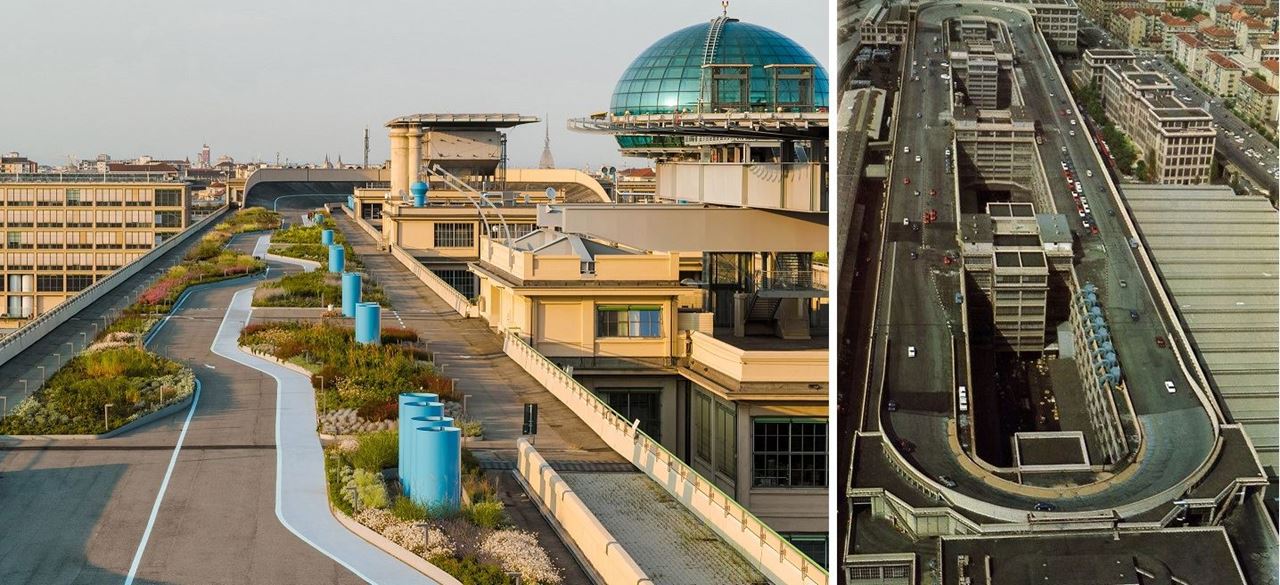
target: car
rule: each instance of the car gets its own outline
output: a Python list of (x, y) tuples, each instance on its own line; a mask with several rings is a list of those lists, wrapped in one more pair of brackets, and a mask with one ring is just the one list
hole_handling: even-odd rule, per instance
[(1127, 288), (1127, 280), (1121, 279), (1119, 281), (1119, 286), (1122, 288)]
[(916, 446), (912, 442), (906, 439), (897, 439), (897, 445), (900, 451), (909, 454), (915, 452)]
[(1077, 135), (1076, 134), (1075, 130), (1070, 130), (1069, 133), (1069, 135), (1073, 137)]
[(1037, 502), (1034, 506), (1034, 510), (1040, 512), (1045, 512), (1054, 511), (1056, 508), (1056, 506), (1050, 503), (1046, 502)]
[(1088, 169), (1086, 169), (1086, 176), (1091, 178), (1092, 176), (1093, 178), (1093, 174), (1092, 170)]
[(906, 226), (912, 225), (909, 219), (909, 218), (904, 217), (903, 221), (903, 225)]
[(936, 188), (931, 188), (929, 194), (932, 196), (937, 196), (937, 192)]
[(1139, 321), (1140, 315), (1139, 317), (1139, 313), (1135, 310), (1131, 310), (1130, 309), (1129, 314), (1131, 321), (1135, 322)]
[(922, 161), (922, 157), (919, 155), (915, 155), (914, 160), (914, 161), (918, 163)]
[(944, 150), (944, 156), (945, 156), (949, 157), (952, 154), (950, 149), (949, 147)]
[(922, 113), (918, 112), (917, 112), (915, 116), (918, 119), (922, 118)]
[(1087, 229), (1092, 228), (1091, 223), (1087, 220), (1089, 219), (1083, 219), (1082, 222), (1083, 227)]
[(944, 73), (939, 75), (939, 78), (943, 80), (948, 80), (950, 79), (950, 75), (946, 73)]
[(1159, 348), (1167, 348), (1167, 342), (1164, 336), (1160, 335), (1156, 335), (1154, 339), (1156, 344)]
[(1167, 379), (1164, 383), (1165, 390), (1169, 393), (1176, 393), (1176, 388), (1174, 383)]
[(921, 194), (922, 193), (918, 190), (916, 190), (913, 192), (915, 196), (920, 196)]
[(953, 488), (957, 487), (957, 483), (948, 475), (940, 475), (936, 478), (941, 484), (948, 488)]
[(911, 179), (908, 177), (904, 177), (903, 181), (904, 185), (910, 185), (911, 183)]
[(898, 410), (898, 403), (894, 400), (889, 400), (886, 404), (886, 410), (890, 412), (894, 412)]
[(913, 261), (914, 260), (918, 259), (918, 253), (914, 251), (910, 251), (910, 257)]
[(917, 354), (917, 351), (915, 346), (908, 346), (907, 351), (908, 357), (911, 358), (915, 358)]
[(1099, 229), (1095, 222), (1089, 228), (1091, 233), (1094, 235), (1098, 235), (1099, 233)]
[(908, 146), (904, 146), (903, 149), (903, 153), (905, 154), (910, 153), (910, 147)]
[(1070, 119), (1070, 124), (1072, 125), (1076, 125), (1076, 120), (1073, 118)]

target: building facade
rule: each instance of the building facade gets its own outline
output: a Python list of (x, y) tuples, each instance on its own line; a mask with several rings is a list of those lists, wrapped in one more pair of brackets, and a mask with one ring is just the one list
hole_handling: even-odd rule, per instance
[(1106, 68), (1102, 94), (1106, 116), (1123, 132), (1129, 136), (1144, 156), (1155, 182), (1170, 184), (1197, 184), (1209, 181), (1217, 133), (1212, 124), (1214, 119), (1202, 107), (1188, 107), (1173, 97), (1174, 85), (1162, 74), (1137, 70), (1131, 66), (1111, 65)]
[(104, 180), (102, 175), (14, 175), (0, 177), (0, 203), (4, 213), (5, 247), (1, 293), (4, 298), (4, 321), (13, 326), (46, 312), (103, 277), (145, 254), (148, 250), (188, 227), (189, 185), (183, 182), (121, 175)]

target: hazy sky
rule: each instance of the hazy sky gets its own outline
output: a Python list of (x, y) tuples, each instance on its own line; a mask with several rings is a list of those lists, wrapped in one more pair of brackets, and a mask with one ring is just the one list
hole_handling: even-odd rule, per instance
[[(611, 138), (568, 131), (563, 120), (607, 109), (616, 79), (637, 54), (667, 33), (712, 18), (720, 12), (719, 0), (646, 0), (639, 2), (572, 0), (477, 1), (227, 0), (197, 2), (117, 0), (102, 2), (42, 0), (6, 3), (0, 50), (7, 60), (0, 86), (0, 152), (19, 151), (43, 164), (62, 164), (69, 156), (89, 159), (102, 152), (123, 159), (147, 153), (159, 158), (194, 158), (202, 143), (210, 143), (215, 157), (226, 153), (239, 160), (287, 158), (294, 162), (320, 161), (327, 154), (353, 164), (362, 161), (361, 133), (367, 125), (371, 135), (371, 163), (389, 157), (384, 122), (398, 115), (431, 112), (513, 112), (550, 118), (552, 148), (560, 167), (622, 162)], [(823, 0), (733, 0), (729, 15), (779, 31), (808, 49), (829, 69), (828, 1)], [(542, 147), (543, 126), (528, 125), (509, 132), (511, 165), (536, 166)]]

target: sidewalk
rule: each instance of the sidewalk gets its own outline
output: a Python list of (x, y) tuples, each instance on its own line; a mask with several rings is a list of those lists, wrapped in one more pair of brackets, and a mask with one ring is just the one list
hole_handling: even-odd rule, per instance
[(470, 396), (467, 403), (469, 417), (481, 420), (484, 425), (484, 440), (467, 439), (466, 445), (481, 461), (515, 461), (515, 441), (520, 435), (524, 403), (539, 404), (539, 433), (536, 437), (537, 449), (551, 462), (584, 462), (621, 463), (626, 461), (610, 449), (589, 426), (504, 354), (501, 339), (480, 319), (463, 319), (424, 285), (405, 267), (387, 253), (379, 251), (376, 242), (346, 215), (337, 212), (333, 217), (370, 275), (380, 283), (396, 309), (383, 318), (384, 323), (402, 325), (416, 330), (428, 343), (445, 375), (456, 379), (458, 391)]

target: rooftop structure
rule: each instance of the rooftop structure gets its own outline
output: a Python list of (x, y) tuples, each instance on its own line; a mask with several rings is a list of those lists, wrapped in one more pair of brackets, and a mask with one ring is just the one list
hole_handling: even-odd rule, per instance
[(1201, 107), (1190, 107), (1172, 98), (1174, 86), (1163, 74), (1141, 70), (1126, 64), (1107, 65), (1101, 94), (1108, 119), (1133, 139), (1139, 150), (1150, 154), (1154, 164), (1151, 173), (1156, 182), (1168, 184), (1200, 184), (1208, 181), (1215, 147), (1216, 130), (1212, 127), (1213, 117)]
[(1235, 196), (1228, 186), (1181, 187), (1132, 185), (1125, 188), (1125, 199), (1132, 210), (1143, 241), (1153, 255), (1157, 267), (1217, 394), (1221, 396), (1230, 419), (1244, 425), (1272, 479), (1276, 477), (1278, 465), (1277, 408), (1280, 403), (1280, 346), (1275, 333), (1280, 324), (1280, 289), (1273, 270), (1280, 259), (1277, 212), (1265, 198)]

